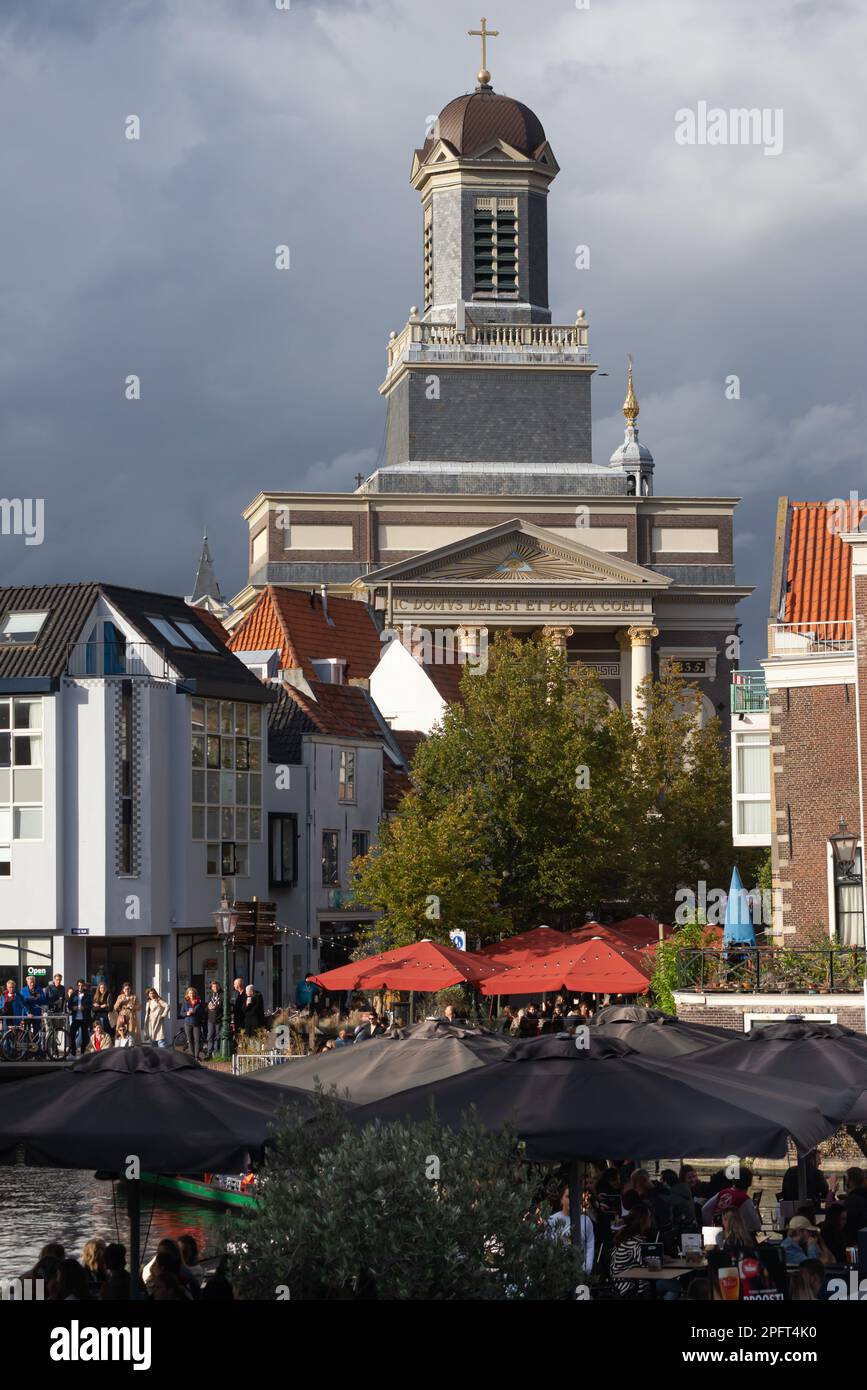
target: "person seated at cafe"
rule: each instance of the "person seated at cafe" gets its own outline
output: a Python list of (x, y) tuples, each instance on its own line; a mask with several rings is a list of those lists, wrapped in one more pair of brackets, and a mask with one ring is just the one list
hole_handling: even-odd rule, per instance
[(798, 1265), (790, 1277), (790, 1298), (799, 1301), (827, 1300), (827, 1277), (825, 1269), (819, 1260), (808, 1258)]
[(613, 1287), (618, 1298), (625, 1299), (647, 1296), (650, 1286), (647, 1280), (624, 1279), (620, 1276), (627, 1270), (641, 1264), (643, 1242), (648, 1239), (654, 1225), (653, 1213), (649, 1205), (639, 1201), (630, 1210), (621, 1229), (615, 1236), (611, 1259), (611, 1275)]
[(761, 1217), (755, 1205), (748, 1196), (753, 1177), (751, 1169), (743, 1168), (740, 1174), (706, 1201), (702, 1209), (703, 1224), (709, 1225), (721, 1222), (723, 1213), (729, 1209), (738, 1208), (747, 1231), (757, 1232), (762, 1229)]
[(799, 1266), (807, 1259), (818, 1260), (823, 1265), (833, 1263), (833, 1256), (823, 1240), (816, 1225), (806, 1216), (796, 1215), (790, 1220), (785, 1238), (781, 1247), (787, 1268)]
[[(566, 1241), (571, 1240), (572, 1229), (569, 1185), (566, 1180), (558, 1185), (550, 1204), (556, 1208), (546, 1222), (550, 1234)], [(593, 1267), (595, 1255), (595, 1229), (591, 1218), (583, 1212), (580, 1216), (579, 1236), (583, 1252), (583, 1269), (589, 1273)]]
[[(806, 1196), (811, 1202), (819, 1204), (826, 1200), (829, 1190), (828, 1182), (820, 1171), (818, 1154), (815, 1150), (805, 1155), (806, 1177)], [(798, 1201), (800, 1197), (798, 1165), (790, 1166), (783, 1177), (780, 1198), (786, 1201)]]
[(847, 1213), (846, 1235), (848, 1244), (854, 1246), (857, 1242), (858, 1232), (867, 1226), (867, 1189), (864, 1172), (860, 1167), (854, 1166), (846, 1170), (846, 1194), (842, 1201)]
[(97, 1052), (111, 1048), (113, 1046), (111, 1035), (101, 1022), (98, 1021), (93, 1024), (93, 1030), (87, 1046), (87, 1052)]
[(670, 1193), (675, 1221), (685, 1230), (697, 1230), (699, 1213), (697, 1202), (698, 1175), (695, 1169), (688, 1166), (682, 1166), (677, 1173), (670, 1169), (664, 1170), (660, 1175)]
[(598, 1196), (619, 1196), (622, 1189), (622, 1179), (618, 1167), (608, 1166), (595, 1181), (594, 1186)]
[(531, 1004), (524, 1010), (518, 1026), (518, 1033), (519, 1037), (531, 1037), (538, 1035), (539, 1021), (539, 1016), (538, 1011), (535, 1005)]
[(624, 1210), (631, 1210), (637, 1201), (647, 1203), (652, 1209), (657, 1226), (661, 1234), (672, 1229), (674, 1222), (671, 1195), (667, 1187), (662, 1183), (654, 1183), (645, 1169), (636, 1169), (627, 1182), (622, 1198)]
[(500, 1032), (504, 1033), (508, 1033), (512, 1031), (516, 1020), (515, 1012), (510, 1005), (506, 1005), (503, 1009), (500, 1019)]
[(846, 1248), (848, 1243), (846, 1238), (847, 1216), (846, 1208), (842, 1204), (836, 1203), (827, 1208), (825, 1218), (822, 1227), (822, 1237), (832, 1254), (836, 1263), (846, 1264)]
[(748, 1249), (752, 1249), (755, 1245), (755, 1232), (747, 1228), (742, 1215), (743, 1208), (731, 1207), (723, 1212), (721, 1229), (716, 1233), (716, 1244), (725, 1251), (733, 1254)]

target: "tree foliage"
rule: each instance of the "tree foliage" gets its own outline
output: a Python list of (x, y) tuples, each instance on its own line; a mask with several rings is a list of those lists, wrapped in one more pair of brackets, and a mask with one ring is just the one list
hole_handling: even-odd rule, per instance
[(243, 1298), (422, 1300), (557, 1299), (570, 1297), (582, 1277), (580, 1252), (548, 1234), (526, 1166), (517, 1159), (514, 1138), (507, 1133), (489, 1133), (471, 1121), (460, 1133), (444, 1129), (438, 1122), (368, 1127), (360, 1133), (350, 1127), (333, 1097), (319, 1096), (313, 1119), (293, 1122), (284, 1117), (273, 1156), (264, 1170), (258, 1212), (231, 1229), (229, 1247), (235, 1251), (233, 1278)]
[(460, 925), (474, 938), (504, 936), (543, 922), (562, 927), (580, 925), (586, 913), (617, 903), (627, 910), (673, 914), (676, 888), (705, 881), (726, 886), (731, 866), (729, 773), (718, 720), (699, 728), (697, 692), (673, 674), (644, 684), (639, 719), (612, 707), (595, 675), (585, 668), (570, 669), (556, 644), (544, 638), (520, 639), (506, 633), (492, 642), (485, 674), (464, 670), (460, 703), (449, 705), (440, 727), (418, 748), (413, 769), (414, 788), (372, 852), (358, 867), (356, 899), (381, 914), (373, 930), (378, 949), (409, 943), (424, 936), (447, 941), (449, 931)]

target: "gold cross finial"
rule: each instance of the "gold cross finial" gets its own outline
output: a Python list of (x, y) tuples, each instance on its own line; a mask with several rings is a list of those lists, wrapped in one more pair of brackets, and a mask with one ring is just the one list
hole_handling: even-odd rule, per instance
[(627, 354), (628, 364), (628, 385), (626, 398), (623, 405), (623, 412), (628, 424), (634, 426), (639, 413), (639, 404), (633, 388), (633, 363), (631, 354)]
[(483, 86), (489, 86), (491, 75), (487, 68), (486, 49), (486, 42), (489, 37), (498, 37), (500, 31), (494, 31), (487, 29), (486, 17), (482, 17), (480, 30), (467, 31), (469, 36), (477, 36), (481, 38), (482, 46), (482, 67), (477, 75), (479, 83)]

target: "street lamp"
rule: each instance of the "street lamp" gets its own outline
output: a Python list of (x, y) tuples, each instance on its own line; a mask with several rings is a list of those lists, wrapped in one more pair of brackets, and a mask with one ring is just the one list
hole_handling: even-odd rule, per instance
[(223, 1012), (220, 1042), (220, 1055), (223, 1062), (231, 1059), (231, 1042), (229, 1000), (229, 950), (233, 940), (240, 914), (233, 908), (229, 906), (227, 899), (223, 898), (219, 909), (212, 914), (218, 937), (222, 939), (223, 951)]
[(845, 820), (841, 819), (838, 832), (829, 837), (835, 862), (838, 868), (840, 877), (844, 879), (849, 877), (852, 873), (855, 863), (858, 838), (857, 834), (848, 832), (846, 826)]

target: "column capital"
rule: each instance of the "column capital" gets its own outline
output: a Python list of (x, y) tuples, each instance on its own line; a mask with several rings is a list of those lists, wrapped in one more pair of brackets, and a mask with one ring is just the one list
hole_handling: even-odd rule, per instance
[(542, 628), (542, 636), (557, 643), (561, 651), (565, 651), (567, 639), (574, 634), (574, 627), (567, 625), (548, 625)]
[(616, 629), (615, 636), (615, 640), (622, 652), (626, 652), (630, 650), (632, 645), (630, 634), (630, 630), (625, 628)]
[(632, 647), (649, 647), (653, 639), (659, 636), (659, 629), (655, 627), (632, 626), (627, 629), (627, 634)]

